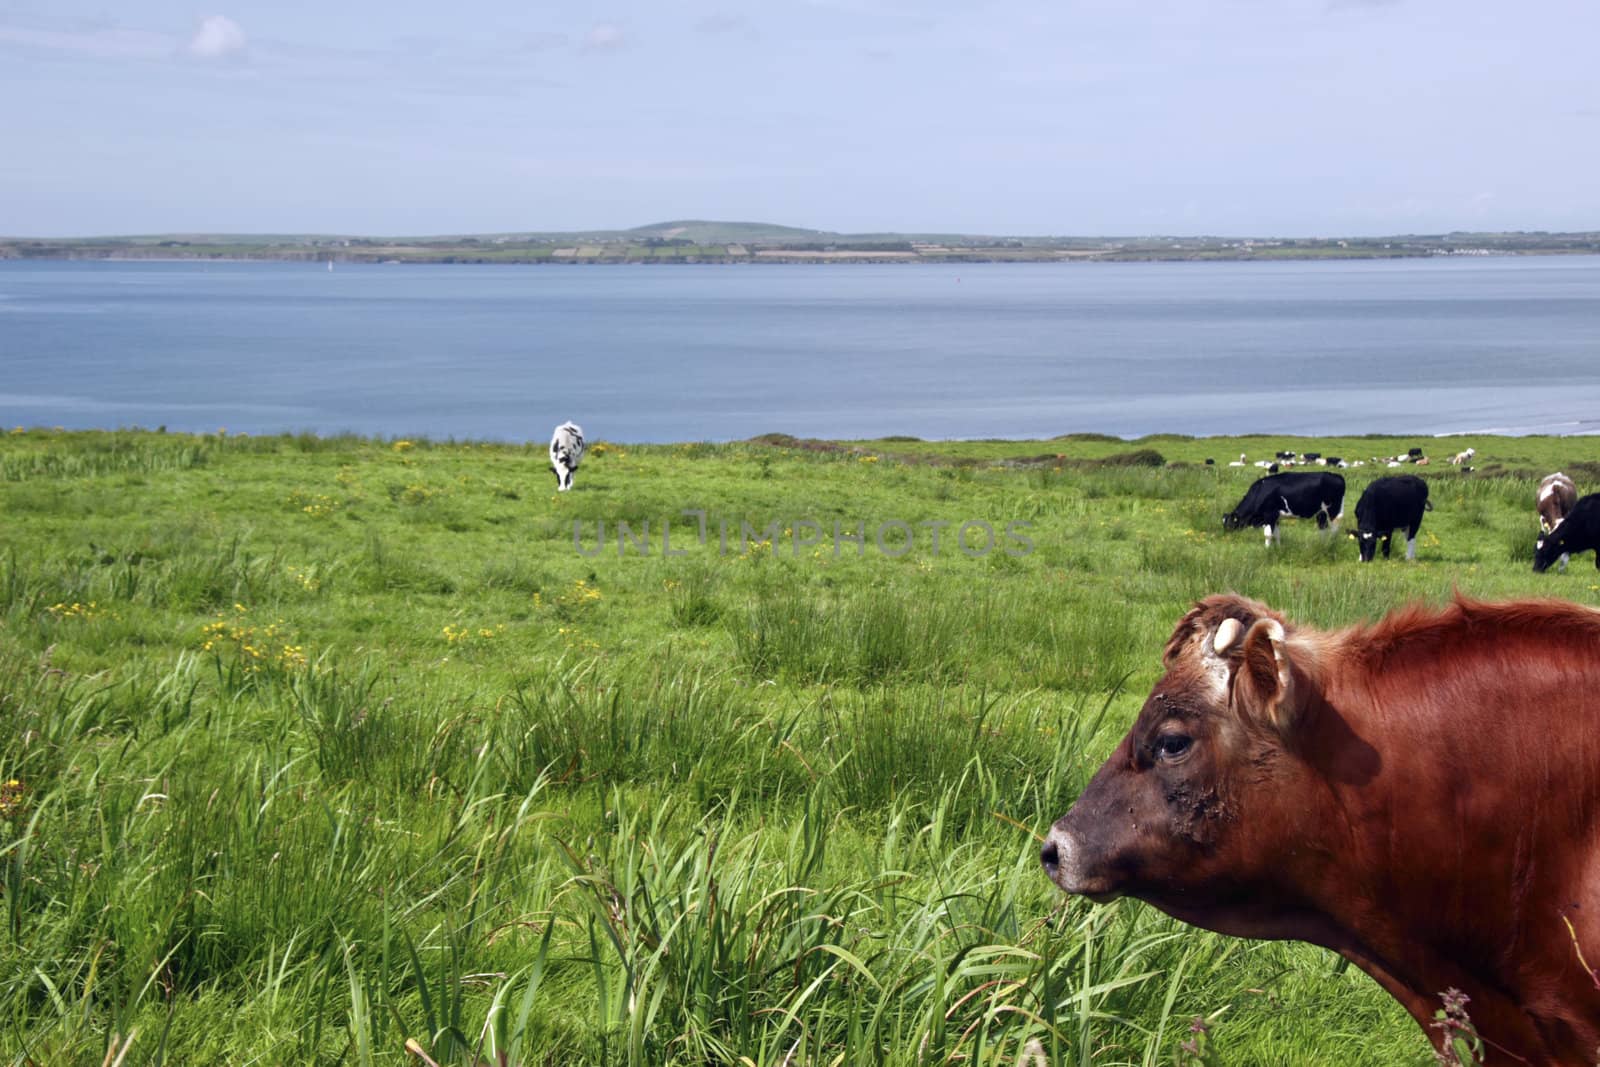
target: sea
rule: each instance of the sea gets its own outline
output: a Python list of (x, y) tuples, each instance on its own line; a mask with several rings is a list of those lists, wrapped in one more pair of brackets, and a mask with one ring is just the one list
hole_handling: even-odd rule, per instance
[(1041, 438), (1079, 431), (1115, 434), (1600, 433), (1600, 257), (1461, 257), (1385, 261), (819, 265), (500, 266), (250, 262), (0, 261), (0, 421), (7, 427), (142, 428), (259, 434), (304, 431), (463, 440), (546, 441), (554, 424), (572, 418), (590, 438), (623, 442), (726, 441), (772, 432), (824, 438)]

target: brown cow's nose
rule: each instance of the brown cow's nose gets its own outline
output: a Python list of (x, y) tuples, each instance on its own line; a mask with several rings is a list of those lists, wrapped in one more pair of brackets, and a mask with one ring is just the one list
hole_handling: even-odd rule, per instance
[(1053, 838), (1047, 840), (1041, 851), (1041, 863), (1053, 881), (1057, 876), (1059, 864), (1059, 855), (1056, 843)]

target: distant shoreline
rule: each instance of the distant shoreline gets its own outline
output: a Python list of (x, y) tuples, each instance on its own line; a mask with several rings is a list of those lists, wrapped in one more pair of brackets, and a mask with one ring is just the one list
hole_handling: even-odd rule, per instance
[(0, 262), (68, 262), (161, 263), (184, 262), (268, 262), (373, 266), (443, 265), (503, 266), (660, 266), (705, 265), (757, 266), (770, 265), (951, 265), (1192, 262), (1346, 262), (1456, 258), (1570, 257), (1600, 254), (1600, 243), (1593, 249), (1549, 250), (1521, 249), (1437, 252), (1417, 251), (1372, 252), (1366, 251), (1335, 252), (1323, 249), (1290, 250), (1277, 254), (1172, 253), (1134, 252), (933, 255), (769, 253), (758, 256), (696, 255), (676, 257), (589, 256), (583, 257), (528, 256), (478, 257), (456, 253), (385, 255), (276, 253), (200, 252), (151, 255), (119, 251), (113, 252), (83, 251), (54, 254), (9, 255), (0, 247)]
[(925, 233), (846, 234), (757, 223), (682, 221), (625, 230), (405, 237), (298, 234), (168, 234), (125, 236), (23, 238), (0, 236), (0, 260), (282, 261), (307, 263), (528, 265), (709, 264), (804, 264), (1145, 262), (1208, 261), (1249, 262), (1600, 254), (1600, 232), (1460, 232), (1362, 237), (1084, 236), (990, 236)]

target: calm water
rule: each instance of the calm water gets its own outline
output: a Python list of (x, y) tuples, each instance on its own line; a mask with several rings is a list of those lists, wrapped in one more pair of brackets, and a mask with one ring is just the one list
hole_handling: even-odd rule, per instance
[(0, 263), (0, 421), (6, 424), (264, 432), (290, 430), (544, 440), (555, 423), (573, 417), (594, 438), (634, 441), (740, 438), (771, 430), (811, 436), (1035, 437), (1090, 430), (1133, 436), (1150, 432), (1586, 432), (1600, 430), (1600, 257), (1424, 260), (1381, 263), (608, 267), (338, 266), (255, 263)]

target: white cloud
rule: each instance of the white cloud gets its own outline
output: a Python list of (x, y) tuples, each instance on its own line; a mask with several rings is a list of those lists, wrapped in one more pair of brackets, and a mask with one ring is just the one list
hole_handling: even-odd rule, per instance
[(193, 56), (209, 59), (221, 58), (244, 51), (247, 46), (247, 38), (242, 28), (233, 20), (223, 15), (210, 15), (204, 17), (186, 49)]
[(621, 26), (608, 22), (601, 22), (592, 26), (585, 36), (583, 46), (586, 51), (605, 51), (620, 48), (625, 40), (625, 34)]

